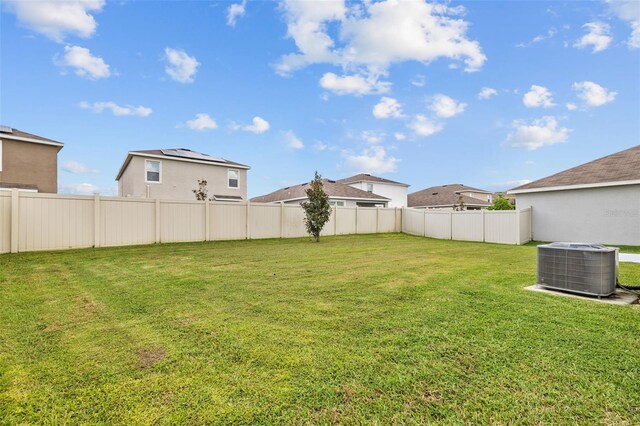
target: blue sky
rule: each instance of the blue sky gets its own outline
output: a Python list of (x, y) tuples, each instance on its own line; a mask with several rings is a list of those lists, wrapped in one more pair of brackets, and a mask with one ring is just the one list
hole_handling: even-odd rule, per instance
[(1, 15), (0, 122), (66, 143), (60, 154), (60, 192), (114, 194), (117, 171), (129, 150), (184, 147), (250, 165), (249, 196), (261, 195), (287, 185), (309, 181), (316, 169), (327, 178), (342, 178), (357, 172), (368, 172), (411, 184), (410, 192), (445, 183), (462, 183), (491, 190), (503, 190), (640, 143), (640, 2), (549, 2), (497, 1), (432, 3), (420, 1), (382, 1), (365, 3), (333, 1), (276, 2), (140, 1), (4, 1)]

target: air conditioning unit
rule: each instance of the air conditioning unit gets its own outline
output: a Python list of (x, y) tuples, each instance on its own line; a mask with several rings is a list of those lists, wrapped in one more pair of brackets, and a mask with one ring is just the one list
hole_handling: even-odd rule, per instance
[(609, 296), (615, 292), (618, 274), (618, 249), (595, 244), (581, 243), (568, 243), (562, 242), (538, 246), (537, 284), (547, 288), (588, 295), (603, 297)]

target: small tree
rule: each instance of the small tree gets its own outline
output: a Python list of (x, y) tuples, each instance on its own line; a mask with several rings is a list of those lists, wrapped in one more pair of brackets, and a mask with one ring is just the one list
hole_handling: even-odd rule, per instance
[(505, 198), (503, 194), (498, 194), (498, 197), (493, 200), (493, 204), (489, 207), (488, 206), (488, 210), (513, 210), (514, 206), (511, 204), (509, 200)]
[(207, 185), (207, 180), (203, 179), (198, 179), (198, 188), (191, 191), (195, 194), (196, 200), (201, 201), (206, 201), (207, 199), (208, 192)]
[(310, 182), (310, 187), (305, 191), (309, 201), (302, 202), (301, 205), (305, 212), (305, 225), (308, 233), (314, 238), (317, 243), (320, 239), (320, 234), (324, 226), (329, 220), (331, 212), (331, 207), (329, 203), (329, 198), (323, 188), (323, 183), (320, 175), (316, 170), (314, 180)]

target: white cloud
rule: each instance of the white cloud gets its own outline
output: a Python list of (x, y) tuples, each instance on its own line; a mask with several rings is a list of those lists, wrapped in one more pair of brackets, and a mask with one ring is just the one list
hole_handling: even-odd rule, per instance
[(113, 102), (99, 102), (89, 103), (84, 101), (79, 104), (80, 108), (90, 110), (96, 113), (101, 113), (105, 110), (110, 110), (114, 116), (137, 116), (146, 117), (152, 114), (152, 109), (144, 106), (133, 106), (129, 105), (121, 106)]
[(295, 149), (300, 149), (304, 148), (304, 144), (302, 140), (298, 137), (297, 137), (293, 131), (289, 130), (289, 131), (284, 132), (284, 138), (287, 143), (288, 147)]
[(576, 104), (574, 103), (569, 102), (565, 104), (566, 108), (570, 111), (574, 111), (578, 108)]
[(373, 146), (365, 149), (361, 154), (345, 153), (344, 154), (348, 168), (355, 173), (362, 173), (381, 174), (393, 172), (395, 171), (400, 160), (394, 157), (388, 156), (385, 150), (382, 146)]
[(375, 118), (381, 119), (392, 118), (398, 118), (402, 116), (402, 106), (396, 99), (388, 97), (382, 97), (379, 103), (375, 105), (372, 112)]
[(479, 93), (478, 94), (478, 99), (482, 100), (486, 100), (492, 97), (497, 95), (497, 91), (495, 89), (488, 87), (483, 87)]
[(387, 82), (379, 81), (378, 76), (347, 75), (339, 76), (332, 72), (328, 72), (323, 75), (319, 82), (320, 86), (325, 89), (333, 92), (339, 95), (354, 95), (358, 96), (371, 94), (384, 93), (389, 90), (391, 83)]
[(509, 134), (506, 140), (507, 144), (513, 147), (521, 147), (530, 150), (535, 150), (548, 145), (566, 142), (571, 130), (560, 126), (555, 117), (549, 116), (544, 117), (527, 122), (523, 120), (517, 120), (513, 121), (512, 125), (515, 131)]
[(100, 188), (94, 184), (88, 183), (80, 183), (78, 184), (65, 184), (61, 185), (60, 189), (60, 193), (69, 194), (92, 195), (100, 192)]
[(25, 27), (42, 34), (55, 41), (62, 42), (67, 34), (71, 34), (84, 38), (91, 37), (95, 32), (97, 25), (92, 13), (100, 12), (105, 4), (105, 0), (67, 0), (63, 1), (49, 0), (30, 1), (26, 0), (10, 1), (5, 1), (6, 7), (15, 14), (20, 24)]
[(63, 170), (72, 173), (85, 173), (89, 171), (87, 167), (83, 164), (72, 160), (68, 160), (63, 163), (61, 167)]
[(529, 91), (523, 97), (523, 102), (526, 107), (531, 108), (541, 107), (548, 108), (552, 107), (555, 105), (553, 101), (552, 93), (544, 86), (532, 85)]
[(414, 131), (415, 134), (419, 136), (427, 137), (439, 132), (444, 128), (441, 124), (429, 119), (423, 115), (419, 114), (415, 116), (413, 121), (409, 123), (407, 127)]
[(230, 27), (235, 27), (237, 19), (245, 14), (246, 0), (239, 3), (235, 3), (229, 6), (227, 10), (227, 25), (232, 26)]
[(183, 50), (175, 49), (167, 47), (165, 50), (165, 60), (169, 63), (165, 68), (166, 73), (174, 80), (181, 83), (192, 83), (198, 67), (200, 64), (195, 57), (189, 55)]
[(640, 48), (640, 3), (636, 0), (607, 0), (610, 10), (620, 19), (629, 23), (632, 31), (627, 42), (628, 47), (634, 49)]
[(518, 187), (529, 183), (533, 181), (529, 179), (520, 179), (518, 180), (510, 180), (491, 184), (490, 187), (494, 188), (505, 189), (509, 189)]
[(404, 133), (400, 132), (395, 132), (394, 134), (394, 138), (399, 141), (405, 140), (406, 139), (406, 135)]
[(377, 144), (383, 141), (385, 136), (387, 136), (382, 132), (378, 131), (366, 130), (368, 131), (363, 131), (361, 134), (361, 138), (365, 141), (370, 144)]
[(252, 121), (252, 124), (243, 127), (243, 130), (246, 131), (258, 134), (264, 133), (270, 129), (270, 125), (268, 121), (258, 116), (255, 116)]
[(314, 150), (319, 151), (319, 152), (324, 151), (328, 149), (328, 145), (320, 141), (316, 141), (313, 146)]
[(199, 131), (212, 130), (217, 128), (218, 126), (215, 120), (206, 113), (197, 113), (195, 118), (191, 120), (186, 121), (185, 125), (189, 128), (193, 130)]
[(601, 106), (613, 101), (617, 95), (616, 91), (610, 91), (596, 83), (589, 81), (585, 81), (581, 82), (577, 82), (573, 84), (573, 88), (577, 93), (578, 98), (582, 100), (587, 107), (596, 107)]
[(411, 84), (417, 87), (424, 87), (426, 84), (426, 78), (424, 75), (418, 74), (410, 81)]
[(433, 98), (428, 108), (433, 111), (438, 117), (449, 118), (461, 113), (465, 110), (467, 104), (460, 102), (456, 101), (448, 96), (441, 94), (436, 94)]
[(610, 27), (608, 24), (600, 22), (590, 22), (583, 25), (588, 31), (584, 36), (574, 43), (573, 47), (582, 48), (592, 47), (592, 52), (596, 53), (607, 49), (611, 43), (613, 39), (610, 34)]
[(545, 40), (553, 38), (558, 32), (555, 28), (550, 28), (547, 32), (546, 34), (541, 34), (537, 35), (530, 41), (526, 43), (519, 43), (515, 46), (517, 47), (528, 47), (532, 45), (533, 44), (538, 43)]
[[(390, 0), (357, 4), (347, 7), (344, 0), (314, 1), (285, 0), (283, 4), (288, 36), (294, 40), (298, 51), (282, 56), (275, 69), (279, 74), (286, 75), (310, 65), (323, 63), (335, 65), (350, 73), (341, 78), (360, 76), (360, 80), (350, 79), (349, 90), (340, 90), (344, 94), (366, 94), (383, 92), (377, 82), (380, 76), (385, 75), (391, 64), (409, 61), (428, 63), (441, 58), (464, 62), (466, 72), (479, 71), (486, 59), (478, 42), (469, 40), (466, 35), (469, 24), (459, 16), (465, 9), (461, 7), (452, 7), (442, 4), (431, 4), (423, 0), (415, 1)], [(329, 27), (335, 28), (335, 36), (329, 32)]]
[(92, 55), (89, 49), (77, 46), (65, 46), (65, 52), (63, 57), (55, 60), (57, 65), (67, 67), (73, 67), (76, 75), (93, 80), (109, 77), (111, 74), (109, 65), (105, 63), (102, 58)]

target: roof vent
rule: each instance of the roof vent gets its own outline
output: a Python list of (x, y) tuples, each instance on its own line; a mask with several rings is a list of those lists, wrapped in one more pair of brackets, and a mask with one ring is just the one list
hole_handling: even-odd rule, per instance
[(7, 133), (13, 133), (13, 129), (10, 126), (0, 125), (0, 132)]
[(439, 193), (437, 192), (433, 192), (432, 195), (436, 195)]

